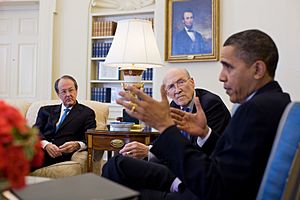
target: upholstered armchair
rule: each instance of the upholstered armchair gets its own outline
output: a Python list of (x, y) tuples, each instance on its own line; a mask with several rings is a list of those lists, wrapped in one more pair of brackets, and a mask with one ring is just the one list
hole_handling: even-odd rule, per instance
[[(53, 178), (58, 178), (68, 176), (79, 175), (79, 174), (87, 172), (87, 151), (78, 151), (73, 154), (71, 161), (67, 161), (59, 163), (38, 169), (31, 173), (32, 176), (39, 176)], [(39, 108), (46, 105), (60, 104), (60, 100), (47, 100), (30, 103), (26, 101), (22, 100), (6, 100), (6, 102), (12, 105), (18, 109), (26, 118), (29, 126), (33, 126), (36, 120)], [(96, 129), (106, 129), (106, 125), (108, 117), (109, 110), (107, 105), (100, 102), (93, 101), (87, 100), (78, 101), (94, 110), (96, 117), (96, 121), (97, 125)], [(93, 165), (94, 172), (99, 174), (101, 165), (103, 152), (99, 151), (95, 153)]]
[(273, 200), (278, 200), (282, 199), (287, 200), (291, 200), (300, 199), (300, 169), (299, 171), (300, 163), (300, 158), (299, 160), (300, 152), (300, 102), (291, 102), (287, 107), (281, 118), (280, 122), (269, 159), (264, 174), (259, 190), (256, 200), (264, 200), (268, 199)]

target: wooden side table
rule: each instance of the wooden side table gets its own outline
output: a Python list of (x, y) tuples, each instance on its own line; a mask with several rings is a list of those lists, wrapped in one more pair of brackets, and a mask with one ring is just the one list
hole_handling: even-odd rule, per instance
[(111, 152), (114, 151), (120, 150), (124, 145), (130, 142), (135, 141), (140, 142), (144, 144), (149, 145), (151, 141), (152, 136), (156, 135), (158, 133), (152, 132), (140, 132), (124, 131), (120, 131), (98, 130), (88, 130), (86, 133), (87, 143), (88, 153), (87, 168), (88, 172), (92, 172), (93, 170), (93, 166), (92, 162), (93, 158), (93, 150), (104, 150), (108, 151), (108, 160), (111, 156)]

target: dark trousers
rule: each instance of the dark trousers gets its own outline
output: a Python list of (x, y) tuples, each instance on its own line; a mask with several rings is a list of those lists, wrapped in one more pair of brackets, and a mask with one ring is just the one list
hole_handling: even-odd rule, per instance
[(128, 157), (118, 155), (111, 158), (104, 166), (102, 172), (102, 176), (109, 179), (131, 188), (140, 192), (140, 199), (146, 200), (147, 199), (175, 199), (173, 200), (182, 199), (197, 199), (187, 188), (182, 192), (177, 192), (171, 193), (170, 190), (171, 185), (175, 178), (175, 175), (164, 165), (159, 164), (142, 160), (139, 160)]
[(53, 158), (45, 151), (47, 150), (43, 150), (44, 152), (44, 161), (42, 166), (36, 167), (31, 167), (31, 172), (32, 172), (40, 168), (48, 166), (54, 164), (61, 162), (68, 161), (70, 161), (73, 153), (63, 153), (63, 155), (55, 158)]
[(43, 167), (58, 163), (60, 162), (69, 161), (71, 160), (71, 157), (73, 153), (63, 153), (62, 156), (59, 156), (55, 158), (52, 158), (44, 149), (44, 162)]

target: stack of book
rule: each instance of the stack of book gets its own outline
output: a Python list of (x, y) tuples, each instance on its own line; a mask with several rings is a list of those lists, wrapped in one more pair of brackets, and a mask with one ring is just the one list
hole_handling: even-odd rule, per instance
[(144, 93), (148, 94), (147, 95), (152, 97), (153, 93), (152, 90), (152, 88), (144, 88)]
[(95, 36), (112, 36), (116, 33), (115, 32), (117, 26), (117, 23), (113, 21), (101, 21), (95, 20), (93, 23), (92, 35)]
[(91, 100), (97, 101), (105, 103), (110, 103), (111, 101), (111, 88), (101, 87), (93, 87), (91, 90)]
[(142, 76), (142, 80), (152, 80), (153, 78), (153, 68), (148, 68), (143, 72)]
[(92, 57), (106, 57), (108, 53), (112, 43), (110, 42), (94, 42), (92, 45)]

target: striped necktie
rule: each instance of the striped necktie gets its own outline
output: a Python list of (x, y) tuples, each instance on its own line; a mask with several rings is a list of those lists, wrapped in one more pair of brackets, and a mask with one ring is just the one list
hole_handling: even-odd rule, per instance
[(64, 111), (63, 116), (62, 114), (61, 120), (57, 126), (56, 127), (56, 133), (58, 129), (59, 129), (63, 122), (70, 110), (69, 108), (65, 108)]
[[(190, 139), (190, 135), (186, 132), (182, 130), (180, 131), (182, 135), (188, 139)], [(182, 108), (182, 110), (186, 112), (190, 112), (190, 110), (187, 106), (187, 108)]]

